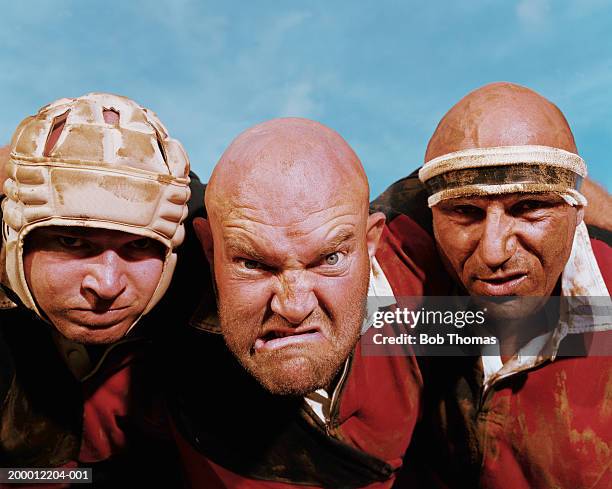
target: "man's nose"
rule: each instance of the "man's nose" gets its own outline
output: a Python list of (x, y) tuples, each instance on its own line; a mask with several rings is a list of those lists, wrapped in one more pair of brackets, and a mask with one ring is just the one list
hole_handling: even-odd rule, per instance
[(271, 309), (292, 324), (298, 325), (302, 322), (313, 312), (317, 305), (318, 301), (314, 292), (311, 282), (304, 271), (293, 271), (289, 272), (284, 272), (278, 277), (278, 281), (271, 304)]
[(494, 270), (500, 267), (512, 257), (515, 251), (516, 245), (516, 237), (514, 233), (514, 218), (506, 214), (503, 209), (494, 209), (488, 211), (484, 222), (479, 244), (479, 254), (483, 262), (490, 268)]
[(90, 265), (89, 269), (82, 282), (82, 286), (85, 290), (94, 295), (99, 299), (107, 301), (112, 300), (119, 296), (125, 290), (127, 283), (127, 279), (125, 275), (124, 261), (114, 250), (106, 250), (96, 258), (95, 262)]

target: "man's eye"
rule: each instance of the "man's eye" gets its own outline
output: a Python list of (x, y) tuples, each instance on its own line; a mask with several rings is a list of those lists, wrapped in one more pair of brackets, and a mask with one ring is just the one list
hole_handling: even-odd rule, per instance
[(139, 250), (143, 250), (151, 248), (153, 244), (151, 239), (149, 238), (141, 238), (143, 239), (139, 239), (131, 241), (130, 240), (129, 246), (132, 248)]
[(332, 266), (337, 265), (340, 260), (342, 255), (338, 252), (334, 252), (325, 256), (324, 261), (326, 265)]
[(546, 202), (534, 200), (527, 200), (517, 203), (514, 207), (515, 212), (526, 212), (539, 209), (545, 208), (549, 206)]
[(453, 211), (458, 214), (469, 216), (475, 216), (480, 214), (481, 213), (481, 209), (477, 207), (468, 205), (461, 205), (453, 207)]
[(253, 260), (244, 259), (243, 262), (245, 268), (252, 270), (254, 270), (262, 268), (262, 264), (258, 262)]
[(69, 236), (57, 236), (58, 241), (63, 247), (68, 248), (79, 248), (84, 247), (86, 243), (83, 239), (75, 237)]

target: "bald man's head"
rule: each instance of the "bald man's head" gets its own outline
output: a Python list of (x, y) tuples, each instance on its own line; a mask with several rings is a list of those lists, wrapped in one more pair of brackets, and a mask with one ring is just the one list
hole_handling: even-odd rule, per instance
[(499, 82), (486, 85), (468, 94), (449, 110), (439, 123), (428, 145), (425, 157), (425, 163), (442, 155), (465, 149), (503, 146), (538, 145), (562, 149), (573, 153), (577, 153), (574, 137), (564, 116), (556, 106), (536, 92), (516, 84), (505, 82)]
[(311, 120), (296, 118), (281, 118), (258, 124), (239, 135), (229, 146), (216, 166), (207, 187), (206, 198), (207, 210), (212, 219), (219, 212), (228, 211), (232, 204), (239, 204), (246, 198), (255, 200), (264, 206), (284, 206), (290, 213), (294, 202), (320, 207), (342, 199), (359, 202), (363, 209), (367, 209), (369, 194), (367, 178), (358, 157), (342, 137), (330, 128)]
[(357, 156), (337, 133), (318, 123), (303, 119), (277, 119), (255, 126), (238, 136), (222, 156), (214, 171), (206, 191), (206, 204), (209, 220), (195, 219), (194, 227), (213, 266), (221, 328), (226, 343), (237, 359), (265, 388), (276, 394), (302, 395), (329, 386), (357, 342), (363, 322), (370, 272), (370, 259), (374, 256), (384, 223), (384, 216), (379, 213), (368, 215), (368, 186), (366, 176)]

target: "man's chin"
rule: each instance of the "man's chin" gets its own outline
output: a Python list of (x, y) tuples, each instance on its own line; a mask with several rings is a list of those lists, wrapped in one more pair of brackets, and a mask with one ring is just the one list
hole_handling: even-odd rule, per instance
[(327, 364), (319, 365), (304, 357), (295, 357), (288, 360), (268, 363), (264, 365), (255, 365), (247, 366), (247, 370), (270, 394), (288, 396), (303, 396), (329, 385), (337, 372), (338, 367)]
[(488, 318), (498, 321), (524, 319), (533, 315), (539, 311), (546, 303), (547, 297), (535, 296), (474, 296), (474, 302), (481, 308), (486, 309)]
[(101, 345), (114, 343), (123, 338), (129, 329), (130, 324), (124, 323), (120, 323), (115, 325), (108, 325), (108, 327), (102, 328), (97, 327), (93, 328), (86, 325), (71, 324), (67, 325), (58, 325), (57, 329), (64, 337), (71, 341), (83, 344)]

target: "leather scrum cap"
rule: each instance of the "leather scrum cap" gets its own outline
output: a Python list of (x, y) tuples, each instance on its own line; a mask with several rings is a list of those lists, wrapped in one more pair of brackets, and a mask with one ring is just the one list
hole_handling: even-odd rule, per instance
[(167, 249), (162, 275), (155, 291), (143, 313), (147, 313), (162, 297), (169, 285), (176, 263), (175, 249), (183, 241), (185, 233), (183, 222), (187, 215), (187, 202), (189, 198), (189, 160), (181, 144), (168, 136), (167, 130), (155, 114), (125, 97), (103, 93), (91, 93), (78, 98), (58, 100), (40, 109), (37, 114), (22, 121), (13, 135), (4, 190), (6, 197), (3, 202), (3, 235), (6, 257), (6, 274), (10, 287), (26, 306), (42, 317), (25, 279), (23, 264), (24, 239), (31, 230), (45, 226), (72, 226), (116, 230), (154, 239), (162, 243)]

